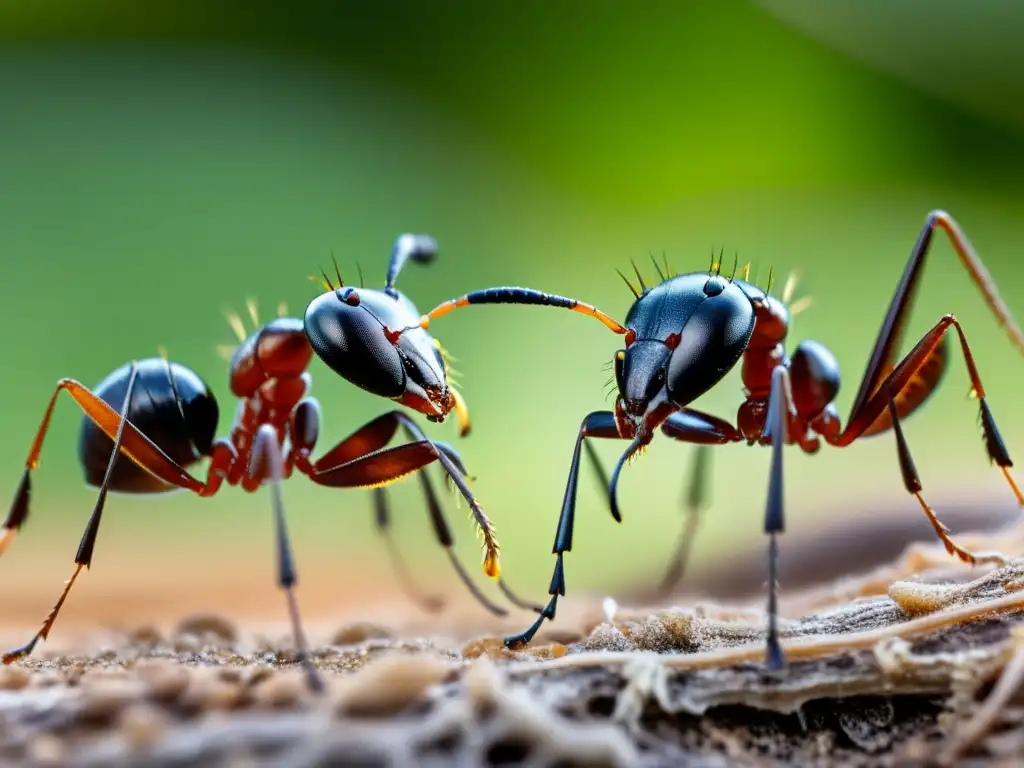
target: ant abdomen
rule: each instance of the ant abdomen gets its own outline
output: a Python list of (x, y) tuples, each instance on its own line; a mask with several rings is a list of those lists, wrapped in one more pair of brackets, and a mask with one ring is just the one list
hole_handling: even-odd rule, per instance
[[(129, 422), (145, 435), (171, 459), (183, 467), (191, 465), (210, 453), (219, 418), (219, 411), (216, 399), (204, 381), (193, 370), (161, 358), (152, 358), (138, 361), (135, 387), (127, 417)], [(101, 486), (113, 448), (113, 441), (87, 417), (83, 417), (78, 453), (87, 484)], [(110, 490), (128, 493), (157, 493), (175, 489), (140, 467), (122, 453), (115, 461), (109, 485)], [(96, 395), (118, 412), (122, 409), (131, 367), (130, 363), (115, 370), (94, 389)]]

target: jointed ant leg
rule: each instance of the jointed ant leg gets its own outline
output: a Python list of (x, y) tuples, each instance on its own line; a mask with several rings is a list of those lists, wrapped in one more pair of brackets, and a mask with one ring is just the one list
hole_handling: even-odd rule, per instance
[(552, 620), (555, 616), (558, 595), (565, 595), (563, 553), (571, 551), (574, 523), (576, 494), (582, 445), (586, 437), (620, 438), (613, 413), (609, 411), (596, 411), (585, 417), (578, 432), (552, 551), (556, 556), (556, 562), (549, 589), (550, 599), (538, 618), (525, 632), (505, 638), (504, 642), (507, 647), (514, 649), (530, 643), (545, 619)]
[(695, 454), (691, 479), (685, 495), (684, 508), (685, 521), (680, 533), (674, 553), (669, 566), (655, 594), (659, 597), (666, 597), (672, 593), (681, 580), (687, 565), (700, 519), (701, 513), (707, 506), (708, 466), (711, 459), (711, 451), (708, 444), (698, 445)]
[[(452, 460), (447, 451), (428, 439), (411, 419), (402, 411), (393, 411), (378, 418), (352, 435), (311, 466), (307, 464), (295, 464), (316, 483), (331, 487), (371, 487), (384, 485), (423, 468), (434, 461), (439, 461), (449, 477), (469, 504), (484, 541), (485, 554), (483, 564), (486, 574), (497, 579), (500, 575), (500, 549), (491, 524), (476, 500), (457, 464)], [(399, 424), (403, 425), (417, 438), (415, 442), (408, 443), (389, 449), (380, 449), (393, 435)], [(367, 436), (370, 430), (379, 430), (387, 429), (387, 436), (382, 440), (368, 440)], [(347, 446), (362, 446), (372, 444), (369, 450), (349, 450)]]
[[(137, 375), (137, 365), (133, 362), (131, 368), (113, 448), (94, 508), (86, 527), (75, 558), (76, 567), (59, 598), (37, 633), (26, 645), (2, 655), (3, 664), (8, 664), (31, 653), (40, 640), (46, 640), (69, 593), (82, 569), (90, 566), (109, 484), (113, 469), (120, 452)], [(52, 407), (52, 402), (44, 421), (44, 430)], [(23, 479), (23, 484), (27, 482), (28, 469)], [(37, 438), (37, 446), (41, 446), (41, 439)]]
[(426, 595), (419, 590), (411, 576), (405, 561), (390, 531), (390, 513), (386, 487), (378, 487), (372, 491), (377, 529), (383, 538), (391, 560), (393, 569), (396, 573), (402, 587), (410, 601), (419, 605), (427, 612), (436, 613), (442, 611), (445, 604), (443, 598), (435, 595)]
[(271, 425), (263, 425), (257, 432), (248, 469), (248, 476), (268, 480), (275, 522), (275, 537), (277, 545), (278, 577), (279, 586), (285, 591), (296, 650), (305, 669), (309, 686), (315, 691), (323, 691), (324, 683), (313, 661), (301, 624), (294, 588), (297, 582), (297, 574), (285, 520), (281, 486), (284, 475), (284, 462), (278, 443), (277, 431)]
[(769, 537), (768, 562), (768, 621), (766, 663), (770, 669), (780, 669), (786, 664), (778, 637), (778, 580), (777, 576), (778, 554), (777, 536), (784, 532), (783, 453), (787, 438), (788, 418), (792, 409), (788, 370), (780, 365), (773, 370), (768, 412), (764, 435), (771, 438), (771, 462), (769, 484), (765, 514), (765, 532)]
[(862, 435), (870, 433), (868, 429), (877, 423), (882, 412), (886, 411), (896, 435), (901, 469), (907, 490), (915, 496), (949, 552), (965, 562), (973, 564), (979, 561), (1000, 562), (1002, 557), (993, 553), (980, 556), (958, 546), (950, 539), (948, 530), (938, 519), (920, 495), (921, 486), (899, 423), (905, 414), (900, 412), (898, 397), (914, 380), (919, 371), (940, 348), (940, 342), (951, 327), (956, 329), (972, 386), (972, 393), (979, 401), (981, 426), (986, 449), (992, 462), (998, 466), (1020, 505), (1024, 507), (1024, 499), (1009, 470), (1013, 465), (985, 397), (984, 389), (965, 335), (959, 323), (953, 315), (946, 315), (927, 333), (880, 384), (875, 393), (857, 410), (852, 413), (850, 421), (842, 433), (829, 441), (840, 447), (848, 445)]
[(0, 531), (0, 556), (5, 551), (18, 529), (28, 520), (31, 489), (30, 473), (36, 469), (57, 398), (65, 390), (75, 401), (85, 415), (90, 419), (112, 440), (124, 428), (119, 451), (145, 470), (167, 483), (203, 495), (212, 495), (220, 485), (217, 471), (228, 465), (233, 457), (223, 452), (231, 450), (225, 445), (221, 446), (219, 455), (215, 452), (206, 484), (202, 483), (173, 461), (145, 435), (129, 422), (125, 422), (113, 408), (78, 381), (65, 378), (58, 382), (38, 429), (26, 461), (26, 467), (3, 527)]
[(957, 545), (950, 537), (950, 529), (938, 519), (935, 513), (922, 496), (922, 486), (898, 417), (894, 401), (890, 397), (888, 406), (891, 415), (896, 442), (900, 469), (904, 484), (908, 492), (915, 497), (949, 554), (958, 557), (961, 561), (973, 565), (980, 563), (992, 563), (1002, 566), (1006, 560), (997, 553), (976, 554)]
[[(852, 422), (855, 415), (865, 407), (869, 399), (879, 391), (882, 381), (890, 371), (899, 353), (899, 348), (914, 299), (935, 228), (939, 227), (946, 232), (962, 264), (980, 291), (1000, 326), (1004, 328), (1018, 349), (1024, 353), (1024, 336), (999, 294), (994, 282), (959, 226), (947, 212), (938, 210), (930, 212), (916, 242), (883, 322), (847, 421)], [(909, 413), (901, 410), (900, 415), (905, 418)]]

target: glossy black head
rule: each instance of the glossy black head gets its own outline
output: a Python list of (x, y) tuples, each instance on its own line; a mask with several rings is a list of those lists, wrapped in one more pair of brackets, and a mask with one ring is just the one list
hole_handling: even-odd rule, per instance
[[(186, 467), (210, 454), (218, 426), (219, 408), (213, 393), (199, 375), (182, 365), (159, 358), (139, 360), (136, 381), (128, 413), (128, 420), (147, 436), (170, 458), (181, 466)], [(79, 443), (79, 457), (84, 469), (86, 482), (96, 486), (101, 484), (114, 443), (88, 417), (83, 417)], [(172, 489), (122, 455), (116, 461), (111, 483), (111, 490), (127, 492), (153, 492)], [(94, 388), (94, 392), (116, 411), (121, 412), (129, 380), (130, 364), (116, 370)]]
[(724, 278), (703, 273), (692, 273), (674, 277), (647, 291), (635, 302), (625, 320), (627, 348), (616, 355), (615, 365), (621, 408), (638, 427), (652, 410), (665, 401), (684, 407), (717, 384), (737, 362), (748, 344), (754, 325), (754, 311), (750, 301), (739, 288)]
[(307, 307), (304, 318), (305, 332), (314, 351), (323, 362), (344, 378), (359, 387), (376, 395), (403, 403), (436, 420), (443, 420), (455, 405), (448, 387), (445, 365), (433, 337), (418, 326), (420, 318), (415, 306), (401, 292), (395, 291), (396, 297), (377, 290), (343, 287), (316, 297)]

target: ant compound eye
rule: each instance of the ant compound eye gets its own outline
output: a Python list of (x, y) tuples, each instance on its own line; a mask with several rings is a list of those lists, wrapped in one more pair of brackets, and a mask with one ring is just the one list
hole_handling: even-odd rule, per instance
[(348, 287), (343, 290), (337, 292), (339, 299), (349, 306), (360, 306), (360, 299), (359, 295), (354, 288)]
[(707, 280), (703, 288), (705, 295), (710, 297), (717, 296), (725, 290), (726, 282), (721, 277), (713, 276)]
[(312, 301), (306, 309), (304, 320), (305, 334), (316, 355), (330, 368), (353, 384), (381, 397), (394, 398), (403, 394), (406, 388), (406, 375), (401, 357), (395, 345), (396, 341), (389, 338), (369, 306), (372, 297), (368, 294), (364, 303), (354, 290), (351, 295), (363, 306), (352, 307), (343, 290), (335, 295), (323, 294)]
[(637, 337), (635, 329), (628, 329), (625, 335), (625, 343), (627, 347), (631, 346), (635, 342)]

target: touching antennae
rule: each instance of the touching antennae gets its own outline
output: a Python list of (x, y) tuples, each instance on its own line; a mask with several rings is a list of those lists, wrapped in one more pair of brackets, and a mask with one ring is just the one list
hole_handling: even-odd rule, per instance
[(604, 312), (589, 304), (570, 298), (558, 295), (545, 293), (534, 289), (519, 287), (496, 287), (471, 292), (460, 297), (443, 302), (422, 317), (417, 327), (428, 329), (431, 321), (456, 309), (476, 304), (503, 304), (546, 305), (570, 310), (594, 317), (616, 334), (624, 335), (628, 330)]
[(633, 294), (635, 298), (639, 299), (640, 293), (632, 284), (624, 274), (620, 270), (616, 268), (616, 272), (622, 279)]
[(428, 235), (418, 235), (405, 233), (399, 236), (394, 243), (390, 261), (384, 290), (394, 298), (397, 298), (397, 291), (395, 285), (398, 276), (406, 261), (410, 260), (421, 263), (430, 263), (437, 256), (438, 248), (436, 240)]

